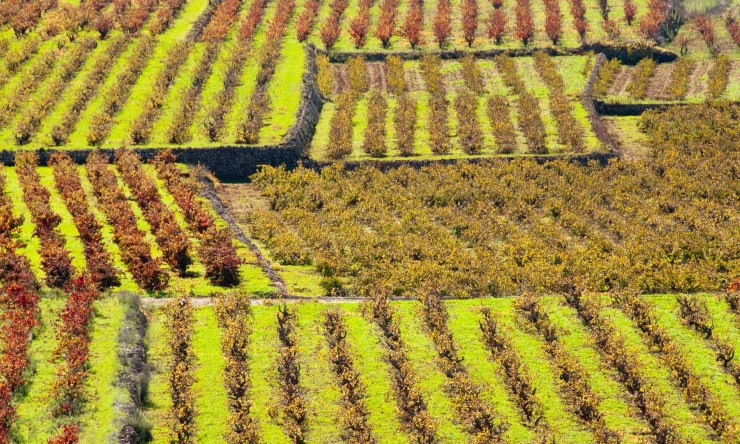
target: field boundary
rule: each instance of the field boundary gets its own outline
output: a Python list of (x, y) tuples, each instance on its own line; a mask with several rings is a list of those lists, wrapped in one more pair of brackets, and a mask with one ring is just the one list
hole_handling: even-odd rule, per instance
[[(682, 107), (695, 105), (695, 103), (686, 102), (670, 103), (672, 102), (656, 103), (612, 103), (602, 100), (595, 100), (594, 103), (597, 111), (600, 115), (611, 116), (639, 116), (647, 111), (657, 109), (664, 109), (672, 107)], [(740, 101), (733, 101), (734, 104), (740, 104)]]
[(545, 47), (515, 48), (497, 48), (482, 50), (403, 51), (389, 52), (378, 51), (374, 52), (362, 51), (328, 51), (316, 49), (317, 53), (327, 55), (331, 63), (345, 63), (352, 57), (363, 57), (366, 61), (373, 62), (385, 61), (389, 56), (396, 56), (404, 60), (418, 60), (425, 55), (434, 55), (443, 60), (456, 60), (471, 54), (480, 59), (487, 59), (506, 54), (510, 57), (529, 57), (538, 52), (544, 52), (551, 56), (563, 56), (584, 55), (591, 52), (604, 54), (608, 59), (616, 58), (625, 64), (633, 65), (643, 58), (650, 57), (659, 63), (668, 63), (676, 61), (679, 57), (676, 53), (658, 47), (648, 46), (634, 46), (612, 45), (601, 43), (591, 43), (571, 48)]

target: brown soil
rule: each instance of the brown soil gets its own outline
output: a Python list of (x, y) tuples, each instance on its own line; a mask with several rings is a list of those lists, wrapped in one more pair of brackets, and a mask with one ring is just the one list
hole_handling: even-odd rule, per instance
[(699, 79), (706, 74), (711, 68), (713, 63), (711, 60), (703, 60), (696, 63), (696, 66), (689, 78), (689, 86), (687, 96), (692, 96), (705, 94), (707, 87), (707, 81)]
[(675, 66), (673, 63), (665, 63), (657, 65), (654, 75), (650, 80), (646, 92), (646, 96), (648, 99), (663, 100), (668, 100), (669, 98), (667, 92), (670, 83), (671, 75)]
[(344, 92), (349, 89), (349, 81), (348, 68), (346, 64), (333, 64), (332, 67), (334, 71), (334, 95), (338, 95)]
[(608, 90), (607, 94), (610, 95), (618, 96), (626, 94), (625, 91), (626, 88), (633, 75), (634, 67), (630, 66), (622, 66), (612, 82)]
[(422, 91), (425, 89), (425, 85), (420, 73), (416, 67), (411, 67), (404, 70), (405, 78), (409, 91)]
[(374, 89), (378, 89), (384, 91), (388, 91), (387, 76), (387, 69), (385, 63), (379, 62), (371, 62), (366, 65), (366, 69), (369, 81), (370, 88)]

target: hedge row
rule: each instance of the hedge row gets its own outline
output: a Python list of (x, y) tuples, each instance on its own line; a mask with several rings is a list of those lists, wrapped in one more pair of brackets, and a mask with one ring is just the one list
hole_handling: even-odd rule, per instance
[(101, 290), (119, 285), (118, 271), (113, 265), (111, 258), (102, 241), (102, 227), (90, 209), (87, 197), (82, 187), (77, 167), (68, 154), (61, 152), (56, 152), (51, 155), (50, 163), (57, 188), (68, 210), (72, 216), (84, 246), (86, 261), (87, 274), (93, 282), (96, 282)]
[(100, 151), (95, 151), (87, 158), (86, 171), (99, 205), (113, 229), (115, 242), (119, 245), (122, 259), (127, 266), (137, 284), (144, 290), (153, 291), (166, 289), (169, 277), (165, 270), (161, 268), (161, 260), (152, 258), (150, 245), (145, 238), (145, 234), (137, 225), (137, 219), (126, 196), (118, 183), (118, 178), (109, 167), (107, 158)]
[(249, 365), (249, 352), (251, 328), (251, 304), (248, 298), (236, 296), (225, 296), (216, 299), (214, 308), (221, 333), (221, 349), (226, 362), (224, 373), (223, 383), (227, 390), (229, 411), (228, 430), (225, 435), (226, 441), (231, 444), (244, 444), (260, 442), (260, 432), (259, 427), (250, 413), (253, 404), (249, 396), (251, 388)]
[(298, 347), (295, 329), (297, 317), (295, 309), (282, 305), (277, 313), (277, 325), (279, 342), (277, 363), (280, 406), (282, 410), (282, 422), (284, 431), (294, 444), (305, 444), (305, 439), (307, 415), (306, 405), (303, 395), (303, 390), (300, 384), (300, 364), (298, 360)]
[(434, 293), (424, 291), (419, 297), (423, 309), (422, 314), (424, 322), (434, 344), (439, 358), (438, 363), (442, 371), (448, 379), (447, 389), (457, 412), (459, 420), (471, 436), (474, 443), (500, 443), (505, 442), (504, 435), (509, 426), (494, 411), (491, 405), (484, 401), (481, 396), (480, 389), (474, 382), (463, 364), (452, 334), (448, 326), (449, 315), (442, 299)]
[(236, 249), (233, 244), (231, 231), (227, 228), (220, 228), (216, 226), (214, 218), (204, 209), (202, 204), (197, 198), (199, 186), (191, 176), (183, 176), (175, 162), (174, 155), (168, 150), (163, 150), (158, 155), (154, 162), (159, 178), (164, 181), (168, 190), (173, 196), (175, 201), (182, 210), (190, 229), (200, 240), (198, 255), (206, 270), (206, 275), (215, 285), (232, 286), (239, 284), (239, 267), (244, 262), (237, 254)]
[(39, 237), (41, 245), (39, 253), (46, 276), (45, 281), (50, 287), (63, 288), (67, 283), (74, 273), (71, 263), (71, 259), (65, 247), (65, 239), (56, 228), (61, 222), (60, 216), (52, 211), (50, 204), (50, 192), (40, 184), (40, 179), (36, 168), (38, 164), (38, 153), (25, 151), (16, 155), (16, 169), (21, 186), (24, 199), (35, 224), (35, 235)]
[(393, 394), (397, 404), (397, 412), (404, 431), (412, 435), (412, 442), (423, 444), (432, 444), (437, 442), (437, 425), (429, 414), (427, 404), (417, 384), (417, 376), (407, 354), (406, 348), (394, 310), (390, 307), (388, 293), (381, 289), (373, 297), (368, 299), (364, 308), (382, 331), (384, 344), (386, 348), (385, 360), (391, 365), (391, 377)]
[(115, 164), (120, 174), (140, 208), (154, 235), (159, 246), (163, 253), (163, 259), (167, 263), (182, 276), (186, 276), (188, 266), (193, 262), (189, 252), (191, 245), (185, 232), (178, 224), (174, 214), (162, 201), (157, 184), (144, 170), (139, 156), (132, 151), (123, 149), (116, 151)]
[(591, 386), (589, 373), (576, 358), (566, 350), (557, 329), (537, 297), (527, 293), (516, 301), (515, 308), (546, 342), (546, 349), (556, 370), (564, 397), (572, 407), (575, 415), (591, 429), (597, 442), (603, 444), (615, 444), (621, 442), (619, 434), (608, 426), (605, 421), (604, 413), (600, 407), (601, 399)]
[(27, 144), (36, 133), (44, 117), (46, 117), (56, 104), (58, 99), (69, 83), (77, 74), (90, 53), (97, 45), (97, 41), (91, 37), (85, 37), (67, 54), (61, 64), (59, 71), (55, 77), (45, 85), (43, 92), (32, 101), (27, 109), (23, 111), (20, 118), (15, 126), (14, 137), (19, 145)]

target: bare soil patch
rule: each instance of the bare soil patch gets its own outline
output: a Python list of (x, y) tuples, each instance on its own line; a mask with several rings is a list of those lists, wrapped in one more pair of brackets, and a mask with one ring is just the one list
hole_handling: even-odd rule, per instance
[(369, 81), (369, 84), (372, 89), (378, 89), (384, 91), (388, 91), (387, 76), (387, 69), (385, 63), (379, 62), (371, 62), (366, 65), (366, 69)]
[(702, 76), (706, 75), (711, 68), (713, 63), (711, 60), (703, 60), (698, 62), (695, 68), (689, 78), (689, 86), (687, 96), (704, 95), (707, 90), (707, 84), (705, 80), (701, 80)]
[(608, 95), (620, 96), (626, 94), (625, 90), (631, 79), (633, 75), (634, 67), (630, 66), (622, 66), (617, 74), (614, 79), (608, 90)]
[(672, 63), (657, 64), (655, 72), (648, 85), (646, 93), (646, 97), (650, 99), (661, 100), (666, 100), (669, 98), (667, 93), (670, 83), (671, 75), (676, 65)]
[(338, 95), (344, 92), (349, 89), (349, 81), (348, 68), (346, 64), (333, 64), (332, 66), (334, 74), (334, 94)]
[(404, 74), (407, 85), (409, 91), (422, 91), (425, 89), (425, 85), (420, 73), (417, 68), (413, 66), (404, 70)]

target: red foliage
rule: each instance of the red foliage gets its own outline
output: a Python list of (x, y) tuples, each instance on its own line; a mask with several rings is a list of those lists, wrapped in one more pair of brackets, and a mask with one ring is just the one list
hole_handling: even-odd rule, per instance
[(384, 48), (388, 48), (390, 44), (390, 40), (393, 36), (395, 32), (395, 24), (397, 9), (400, 0), (384, 0), (381, 4), (381, 9), (379, 21), (374, 33), (374, 34), (381, 42)]
[(164, 260), (182, 276), (186, 274), (187, 267), (193, 262), (188, 252), (190, 245), (187, 236), (177, 223), (174, 215), (163, 203), (156, 183), (143, 169), (138, 155), (129, 150), (118, 150), (116, 154), (116, 165), (142, 211), (147, 221), (150, 225), (163, 254)]
[(57, 436), (49, 440), (47, 444), (76, 444), (79, 440), (79, 431), (78, 426), (74, 425), (65, 425), (60, 428), (59, 433)]
[(21, 183), (24, 198), (35, 223), (35, 233), (41, 240), (41, 248), (40, 253), (43, 267), (46, 273), (46, 281), (49, 286), (60, 288), (64, 286), (73, 274), (71, 259), (65, 248), (65, 241), (61, 234), (55, 230), (62, 219), (52, 211), (49, 203), (50, 195), (49, 191), (41, 185), (36, 167), (38, 163), (38, 154), (34, 152), (19, 152), (16, 156), (16, 161), (18, 176)]
[(498, 8), (493, 10), (490, 17), (489, 24), (488, 34), (489, 38), (495, 39), (496, 44), (500, 44), (505, 33), (506, 29), (506, 17), (505, 12), (502, 8)]
[(366, 41), (365, 39), (370, 25), (370, 17), (369, 8), (363, 7), (359, 12), (357, 16), (352, 20), (348, 31), (352, 38), (356, 49), (358, 49), (364, 46)]
[(712, 23), (710, 17), (704, 15), (694, 17), (693, 21), (708, 48), (712, 49), (714, 46), (714, 28)]
[(223, 0), (215, 10), (211, 19), (201, 35), (201, 40), (210, 42), (214, 42), (223, 40), (232, 25), (237, 20), (239, 9), (241, 4), (241, 0)]
[(462, 6), (463, 10), (462, 25), (464, 37), (469, 47), (473, 45), (476, 35), (478, 23), (478, 5), (477, 0), (464, 0)]
[(407, 39), (412, 48), (416, 48), (421, 42), (421, 33), (423, 26), (423, 13), (421, 0), (412, 0), (407, 13), (405, 17), (402, 31), (402, 35)]
[(546, 33), (554, 45), (557, 44), (562, 36), (562, 19), (560, 10), (558, 0), (545, 0), (546, 17), (545, 28)]
[(103, 289), (118, 285), (120, 282), (117, 276), (117, 270), (113, 267), (111, 258), (102, 242), (101, 226), (90, 210), (85, 192), (82, 188), (78, 173), (75, 164), (68, 155), (62, 152), (57, 152), (51, 155), (50, 163), (59, 192), (73, 218), (85, 248), (85, 253), (87, 264), (87, 272), (96, 283)]
[(341, 30), (339, 24), (339, 17), (336, 16), (336, 14), (331, 14), (324, 23), (321, 29), (320, 33), (321, 39), (327, 50), (332, 48), (336, 42), (340, 34)]
[(728, 31), (733, 41), (736, 45), (740, 46), (740, 24), (737, 18), (733, 13), (730, 12), (725, 15), (725, 24)]
[(451, 4), (450, 0), (438, 0), (436, 13), (433, 26), (433, 30), (437, 43), (441, 49), (446, 43), (451, 31)]
[(257, 26), (261, 21), (265, 11), (266, 0), (256, 0), (251, 4), (246, 16), (240, 24), (238, 35), (240, 40), (245, 41), (251, 41)]
[(668, 18), (668, 14), (670, 7), (670, 0), (649, 0), (648, 5), (648, 13), (643, 18), (640, 23), (640, 31), (645, 38), (654, 39), (659, 35)]
[(90, 324), (93, 314), (93, 304), (100, 294), (94, 283), (89, 277), (78, 277), (70, 282), (70, 294), (60, 315), (61, 323), (57, 332), (58, 344), (54, 354), (63, 357), (64, 363), (58, 368), (57, 377), (53, 385), (54, 397), (54, 414), (58, 416), (70, 416), (79, 413), (83, 399), (85, 379), (88, 375), (87, 364), (89, 357), (90, 333)]
[(238, 283), (238, 267), (243, 263), (233, 244), (229, 230), (217, 228), (212, 217), (206, 212), (201, 203), (196, 197), (198, 186), (191, 177), (184, 177), (174, 164), (174, 157), (170, 150), (163, 150), (156, 156), (155, 165), (159, 176), (165, 183), (168, 189), (182, 210), (191, 230), (195, 232), (200, 238), (201, 244), (198, 251), (199, 256), (206, 267), (206, 274), (212, 282), (222, 285), (234, 285)]
[(529, 0), (517, 0), (516, 15), (516, 20), (515, 37), (526, 46), (530, 42), (534, 35), (534, 27), (531, 8)]
[(305, 41), (311, 32), (315, 18), (318, 12), (321, 3), (317, 0), (306, 0), (303, 7), (303, 12), (298, 18), (295, 25), (297, 39), (301, 42)]
[(154, 291), (166, 288), (169, 278), (166, 272), (160, 268), (160, 260), (152, 258), (150, 245), (146, 242), (144, 233), (137, 226), (137, 219), (126, 197), (118, 184), (118, 179), (109, 168), (107, 158), (100, 151), (95, 151), (88, 158), (86, 168), (100, 206), (113, 228), (115, 240), (120, 247), (122, 259), (127, 265), (135, 280), (140, 287), (146, 290)]
[(586, 8), (585, 7), (582, 0), (571, 0), (570, 4), (571, 6), (571, 14), (573, 17), (574, 22), (574, 26), (579, 35), (581, 39), (584, 39), (588, 28), (588, 22), (585, 17)]
[(625, 19), (629, 26), (631, 26), (637, 13), (637, 7), (633, 0), (624, 0), (624, 4), (623, 7), (624, 11)]

